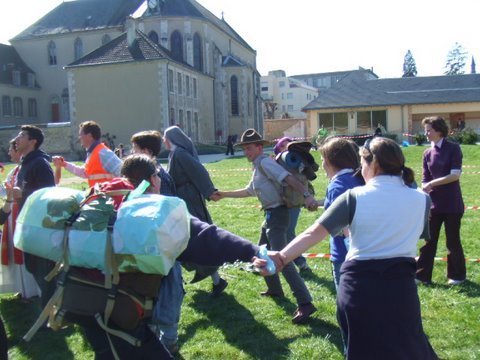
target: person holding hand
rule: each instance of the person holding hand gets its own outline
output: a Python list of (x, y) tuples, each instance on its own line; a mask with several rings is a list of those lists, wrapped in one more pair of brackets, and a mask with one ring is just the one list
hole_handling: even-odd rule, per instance
[[(259, 245), (266, 244), (269, 250), (281, 250), (287, 243), (287, 231), (289, 224), (289, 210), (285, 205), (282, 195), (281, 187), (287, 184), (293, 187), (304, 196), (306, 209), (316, 210), (318, 205), (316, 200), (304, 185), (273, 159), (262, 152), (264, 145), (268, 143), (255, 129), (248, 129), (242, 134), (240, 143), (236, 145), (242, 146), (245, 156), (254, 165), (252, 179), (246, 188), (229, 191), (218, 191), (219, 198), (238, 198), (256, 196), (261, 203), (265, 218), (261, 230)], [(291, 321), (296, 324), (304, 323), (316, 310), (313, 304), (311, 295), (303, 280), (293, 264), (287, 264), (281, 272), (287, 281), (297, 301), (298, 306)], [(272, 297), (283, 297), (284, 295), (279, 276), (275, 275), (265, 278), (267, 289), (260, 295)]]
[[(416, 265), (415, 259), (417, 242), (420, 237), (428, 238), (428, 216), (431, 204), (430, 199), (425, 193), (409, 187), (413, 180), (413, 171), (405, 165), (405, 159), (400, 147), (391, 139), (378, 137), (367, 141), (360, 151), (362, 174), (367, 184), (348, 190), (339, 196), (318, 220), (277, 254), (268, 253), (280, 271), (300, 254), (323, 240), (328, 234), (335, 235), (345, 227), (349, 227), (351, 236), (350, 247), (342, 266), (337, 298), (337, 317), (346, 344), (345, 353), (346, 359), (438, 359), (423, 330), (415, 277)], [(257, 258), (254, 263), (266, 276), (266, 261)]]

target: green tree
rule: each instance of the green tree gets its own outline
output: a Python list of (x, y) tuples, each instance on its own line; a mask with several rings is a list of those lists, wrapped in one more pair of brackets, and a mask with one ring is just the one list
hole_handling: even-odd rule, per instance
[(403, 73), (402, 77), (416, 77), (417, 73), (416, 63), (410, 50), (408, 50), (406, 54), (405, 54), (403, 66)]
[(447, 56), (447, 61), (445, 66), (445, 70), (444, 75), (457, 75), (464, 74), (464, 68), (466, 64), (467, 53), (457, 41), (449, 52)]

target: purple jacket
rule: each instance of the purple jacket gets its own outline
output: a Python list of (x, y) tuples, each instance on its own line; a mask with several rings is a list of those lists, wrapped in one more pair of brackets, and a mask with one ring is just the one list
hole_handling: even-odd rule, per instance
[[(450, 174), (452, 169), (461, 169), (463, 156), (459, 145), (448, 141), (444, 138), (441, 148), (433, 147), (425, 150), (423, 157), (423, 176), (422, 183), (426, 183), (430, 181)], [(432, 205), (431, 211), (435, 213), (464, 213), (464, 205), (459, 180), (451, 183), (434, 187), (430, 194)]]

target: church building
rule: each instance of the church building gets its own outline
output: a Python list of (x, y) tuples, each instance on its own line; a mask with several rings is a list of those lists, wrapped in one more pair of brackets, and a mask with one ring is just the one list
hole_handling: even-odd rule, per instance
[(11, 40), (11, 44), (35, 75), (41, 90), (37, 97), (37, 116), (40, 122), (71, 122), (72, 138), (76, 140), (77, 124), (87, 120), (95, 120), (101, 125), (104, 133), (115, 135), (117, 142), (128, 143), (133, 132), (149, 129), (163, 130), (170, 125), (178, 125), (197, 142), (206, 143), (223, 142), (229, 134), (240, 134), (251, 126), (263, 133), (263, 120), (260, 90), (260, 75), (256, 69), (256, 52), (223, 18), (219, 19), (195, 0), (75, 0), (64, 2)]

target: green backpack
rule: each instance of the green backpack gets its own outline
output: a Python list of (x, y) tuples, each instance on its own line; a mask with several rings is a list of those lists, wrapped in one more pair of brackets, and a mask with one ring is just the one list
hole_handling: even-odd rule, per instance
[[(116, 259), (119, 255), (113, 254), (112, 237), (113, 224), (116, 218), (114, 199), (118, 202), (118, 197), (122, 198), (129, 193), (131, 189), (108, 190), (108, 184), (104, 189), (92, 188), (90, 193), (80, 205), (79, 209), (64, 223), (63, 255), (46, 279), (57, 282), (57, 289), (30, 330), (24, 335), (24, 340), (29, 341), (48, 318), (48, 326), (54, 330), (63, 329), (73, 318), (73, 322), (80, 316), (92, 316), (108, 336), (117, 336), (135, 346), (141, 346), (140, 341), (125, 332), (111, 328), (111, 323), (121, 329), (130, 330), (136, 328), (141, 320), (151, 316), (153, 310), (154, 300), (158, 295), (160, 284), (163, 276), (158, 274), (148, 274), (137, 272), (119, 273)], [(97, 229), (108, 228), (105, 256), (104, 272), (94, 269), (89, 269), (70, 266), (68, 249), (69, 233), (72, 227), (93, 226)], [(115, 350), (112, 345), (112, 352), (117, 356)]]

